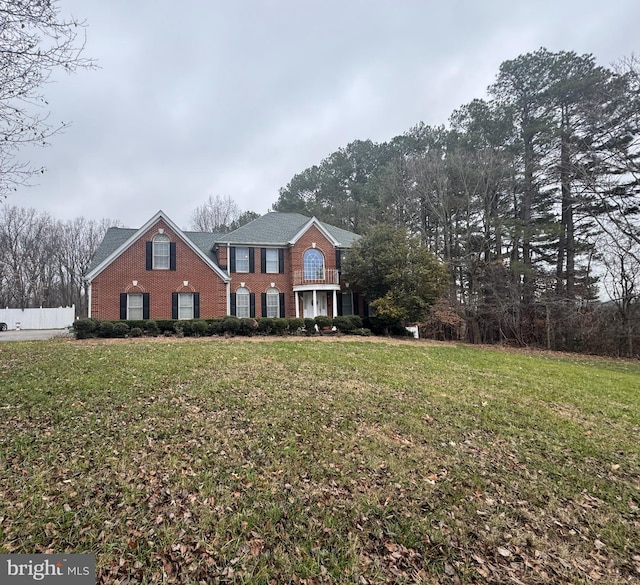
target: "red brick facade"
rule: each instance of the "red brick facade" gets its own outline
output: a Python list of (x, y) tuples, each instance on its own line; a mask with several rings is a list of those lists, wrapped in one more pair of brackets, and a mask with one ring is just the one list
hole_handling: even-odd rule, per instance
[[(172, 319), (172, 292), (200, 292), (200, 317), (227, 315), (226, 285), (219, 275), (161, 220), (160, 220), (91, 281), (91, 317), (103, 319), (120, 319), (120, 293), (149, 293), (149, 319)], [(176, 244), (176, 270), (146, 270), (145, 262), (146, 258), (145, 245), (157, 234), (159, 229), (164, 229), (164, 233)], [(189, 282), (185, 287), (184, 281)]]

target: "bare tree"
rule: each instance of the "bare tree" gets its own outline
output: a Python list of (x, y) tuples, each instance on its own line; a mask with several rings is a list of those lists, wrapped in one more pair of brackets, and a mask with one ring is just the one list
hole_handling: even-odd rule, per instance
[(634, 355), (634, 319), (634, 315), (640, 302), (640, 254), (640, 245), (631, 237), (622, 237), (618, 239), (612, 239), (603, 247), (601, 256), (606, 272), (604, 280), (604, 287), (616, 307), (622, 329), (620, 337), (624, 340), (624, 349), (623, 353), (630, 357)]
[(236, 202), (228, 195), (222, 196), (218, 195), (214, 197), (209, 196), (205, 204), (196, 208), (191, 217), (191, 227), (195, 230), (207, 232), (215, 232), (224, 233), (230, 231), (231, 227), (240, 217), (242, 213)]
[(47, 145), (49, 138), (67, 126), (67, 124), (54, 124), (48, 120), (47, 103), (40, 90), (56, 69), (71, 73), (80, 68), (92, 67), (92, 61), (82, 57), (84, 38), (80, 36), (86, 26), (84, 22), (73, 18), (66, 19), (61, 16), (57, 0), (0, 0), (0, 196), (19, 185), (26, 183), (33, 174), (42, 171), (17, 158), (17, 153), (24, 145)]

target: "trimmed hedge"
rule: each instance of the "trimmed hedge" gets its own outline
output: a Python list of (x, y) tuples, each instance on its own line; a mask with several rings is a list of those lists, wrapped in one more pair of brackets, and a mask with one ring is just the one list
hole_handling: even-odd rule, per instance
[(75, 339), (102, 338), (116, 338), (164, 335), (165, 336), (192, 337), (217, 336), (288, 335), (315, 335), (315, 325), (320, 329), (334, 326), (339, 332), (357, 335), (368, 335), (370, 331), (362, 328), (362, 319), (358, 317), (337, 317), (333, 319), (325, 316), (319, 316), (314, 319), (304, 318), (239, 318), (232, 315), (221, 318), (186, 320), (117, 320), (79, 319), (74, 322)]

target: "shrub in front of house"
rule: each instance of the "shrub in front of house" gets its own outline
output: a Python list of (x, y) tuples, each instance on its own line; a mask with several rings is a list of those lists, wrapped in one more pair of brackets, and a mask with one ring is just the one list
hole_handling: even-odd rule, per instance
[(304, 318), (304, 327), (307, 333), (312, 335), (315, 331), (315, 320), (311, 318)]
[(174, 320), (164, 319), (160, 320), (156, 320), (156, 326), (157, 324), (159, 334), (164, 334), (162, 335), (171, 334), (175, 333), (174, 324)]
[(289, 323), (288, 319), (284, 318), (272, 318), (272, 330), (273, 334), (278, 335), (284, 335), (288, 331), (289, 327)]
[(304, 319), (300, 318), (288, 318), (288, 329), (289, 333), (294, 334), (300, 331), (305, 327), (305, 323)]
[(320, 329), (326, 328), (328, 327), (332, 327), (332, 318), (331, 318), (327, 316), (316, 316), (315, 319), (315, 324), (317, 324)]
[(258, 324), (256, 319), (252, 318), (240, 318), (240, 326), (238, 332), (239, 335), (247, 336), (251, 336), (255, 334), (255, 333), (258, 328)]
[(203, 320), (198, 319), (191, 322), (192, 335), (196, 337), (200, 337), (204, 336), (208, 334), (208, 324)]
[(142, 321), (143, 325), (141, 327), (145, 335), (152, 336), (156, 336), (160, 334), (160, 330), (155, 320)]
[(139, 327), (131, 327), (129, 331), (129, 337), (135, 338), (140, 337), (141, 337), (143, 333), (143, 329)]
[(207, 324), (207, 335), (213, 336), (214, 335), (223, 335), (223, 318), (211, 318), (205, 320)]
[(224, 334), (235, 335), (239, 333), (241, 327), (240, 318), (233, 316), (228, 316), (223, 319), (221, 326), (221, 333)]
[(332, 323), (335, 328), (339, 331), (343, 333), (350, 333), (357, 328), (356, 327), (353, 322), (349, 317), (343, 316), (338, 316), (333, 319)]
[(273, 318), (261, 317), (256, 319), (258, 327), (257, 328), (256, 333), (262, 335), (268, 335), (272, 333), (273, 327)]
[(114, 338), (114, 323), (111, 321), (104, 321), (100, 321), (97, 329), (97, 333), (98, 337), (105, 338)]
[(129, 334), (130, 328), (126, 322), (122, 321), (116, 321), (113, 325), (113, 331), (112, 336), (115, 338), (125, 338)]
[(85, 318), (83, 319), (79, 319), (75, 321), (73, 326), (75, 334), (75, 339), (86, 339), (95, 337), (97, 333), (98, 321), (94, 319)]

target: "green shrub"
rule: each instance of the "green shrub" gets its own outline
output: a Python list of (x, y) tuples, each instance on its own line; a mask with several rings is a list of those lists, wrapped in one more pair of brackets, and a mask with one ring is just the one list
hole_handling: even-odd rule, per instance
[(228, 316), (223, 319), (221, 326), (222, 333), (232, 335), (238, 334), (241, 326), (240, 319), (234, 316)]
[(129, 326), (126, 322), (122, 321), (118, 321), (113, 324), (113, 338), (125, 338), (128, 334), (130, 330)]
[(223, 318), (214, 318), (206, 320), (207, 326), (207, 335), (219, 335), (223, 334)]
[(114, 323), (110, 321), (101, 321), (97, 329), (97, 333), (99, 337), (104, 338), (114, 338)]
[(357, 315), (353, 315), (346, 317), (352, 322), (354, 329), (359, 329), (363, 328), (363, 321), (361, 317)]
[(143, 332), (142, 328), (138, 327), (131, 327), (129, 332), (129, 336), (133, 338), (137, 337), (141, 337)]
[(174, 320), (156, 320), (156, 322), (159, 332), (166, 335), (167, 333), (172, 334), (175, 332), (174, 326), (175, 322)]
[(370, 329), (366, 328), (357, 328), (359, 329), (354, 329), (351, 333), (352, 335), (365, 336), (371, 336), (372, 333)]
[(288, 331), (291, 333), (295, 333), (299, 331), (305, 327), (304, 319), (300, 318), (288, 318)]
[(277, 335), (283, 335), (287, 331), (289, 327), (289, 323), (288, 319), (284, 318), (273, 318), (272, 323), (273, 333)]
[(272, 333), (273, 327), (273, 318), (268, 318), (262, 317), (255, 320), (258, 326), (256, 332), (262, 335), (268, 335)]
[(251, 336), (255, 333), (258, 328), (258, 323), (256, 319), (252, 318), (242, 318), (238, 321), (240, 321), (238, 332), (239, 335), (247, 336)]
[(201, 337), (207, 335), (208, 331), (208, 324), (203, 320), (195, 320), (191, 322), (192, 331), (192, 335), (196, 337)]
[(343, 333), (349, 333), (356, 329), (356, 328), (352, 320), (348, 317), (342, 316), (338, 316), (333, 319), (333, 326), (335, 326), (337, 330)]
[(331, 327), (332, 325), (332, 320), (330, 317), (326, 316), (317, 316), (315, 319), (315, 324), (317, 324), (320, 329), (324, 328), (325, 327)]
[(94, 319), (87, 318), (76, 320), (73, 325), (76, 339), (83, 339), (92, 338), (96, 336), (99, 322)]
[(308, 318), (304, 318), (304, 327), (307, 333), (312, 335), (315, 331), (315, 323), (314, 319)]
[(148, 320), (143, 322), (142, 329), (146, 335), (153, 336), (157, 336), (160, 332), (158, 325), (155, 320)]

